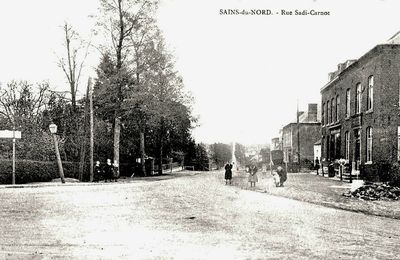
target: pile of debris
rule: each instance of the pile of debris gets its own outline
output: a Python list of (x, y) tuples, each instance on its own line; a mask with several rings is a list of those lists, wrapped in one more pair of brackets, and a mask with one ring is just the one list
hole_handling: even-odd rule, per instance
[(383, 199), (398, 200), (400, 197), (400, 187), (396, 187), (385, 184), (368, 184), (362, 186), (354, 191), (348, 191), (344, 193), (343, 192), (343, 196), (350, 197), (354, 197), (359, 198), (365, 200), (376, 200)]

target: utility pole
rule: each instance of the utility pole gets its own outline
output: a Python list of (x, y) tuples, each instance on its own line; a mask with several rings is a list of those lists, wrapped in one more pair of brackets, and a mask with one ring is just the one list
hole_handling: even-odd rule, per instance
[(89, 83), (88, 81), (89, 87), (89, 97), (90, 117), (90, 182), (93, 182), (94, 176), (94, 164), (93, 160), (94, 148), (94, 130), (93, 105), (93, 86), (91, 78), (89, 76)]
[(12, 148), (13, 148), (12, 155), (12, 183), (14, 186), (16, 182), (15, 179), (15, 168), (16, 152), (16, 147), (15, 130), (15, 123), (13, 119), (13, 131)]
[(300, 132), (299, 115), (299, 103), (297, 99), (297, 149), (298, 157), (299, 173), (301, 170), (301, 166), (300, 149)]

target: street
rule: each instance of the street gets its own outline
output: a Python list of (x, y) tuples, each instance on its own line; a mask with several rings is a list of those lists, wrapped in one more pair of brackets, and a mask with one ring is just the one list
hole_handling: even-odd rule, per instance
[(49, 187), (0, 189), (0, 259), (43, 258), (126, 259), (319, 259), (395, 259), (400, 252), (398, 245), (400, 229), (398, 220), (355, 213), (269, 195), (261, 192), (241, 189), (235, 186), (226, 186), (223, 177), (223, 171), (201, 173), (196, 175), (159, 181), (103, 184), (87, 186), (78, 185)]

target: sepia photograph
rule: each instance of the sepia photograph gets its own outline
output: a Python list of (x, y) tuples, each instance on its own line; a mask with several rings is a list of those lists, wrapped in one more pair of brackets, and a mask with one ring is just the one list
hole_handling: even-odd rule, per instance
[(399, 1), (393, 0), (37, 0), (15, 0), (0, 2), (0, 237), (0, 259), (391, 259), (400, 259), (400, 39)]

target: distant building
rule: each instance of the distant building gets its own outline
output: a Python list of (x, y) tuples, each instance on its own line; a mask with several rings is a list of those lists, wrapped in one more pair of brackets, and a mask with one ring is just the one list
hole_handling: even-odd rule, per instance
[(276, 137), (276, 138), (271, 139), (271, 150), (282, 150), (282, 144), (281, 139), (280, 137)]
[(357, 60), (350, 60), (338, 65), (337, 71), (329, 74), (329, 82), (321, 89), (322, 101), (322, 125), (321, 156), (322, 162), (330, 162), (342, 158), (348, 160), (352, 168), (353, 173), (358, 174), (361, 168), (371, 172), (375, 170), (373, 165), (377, 162), (385, 162), (394, 163), (400, 160), (399, 146), (400, 134), (400, 101), (399, 97), (400, 91), (400, 37), (398, 33), (385, 44), (377, 45)]
[[(318, 104), (309, 104), (307, 111), (303, 112), (299, 112), (299, 123), (290, 123), (283, 127), (282, 132), (282, 147), (284, 154), (284, 161), (290, 164), (299, 162), (298, 158), (299, 154), (303, 166), (307, 165), (311, 165), (314, 160), (314, 145), (320, 138), (321, 134), (320, 132), (321, 128), (321, 124), (319, 120), (318, 111)], [(298, 135), (300, 138), (300, 142), (298, 142)], [(299, 151), (299, 146), (300, 148), (300, 154)]]
[(317, 158), (320, 160), (321, 158), (321, 139), (317, 141), (314, 145), (314, 163)]

